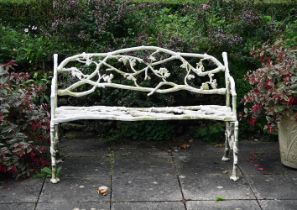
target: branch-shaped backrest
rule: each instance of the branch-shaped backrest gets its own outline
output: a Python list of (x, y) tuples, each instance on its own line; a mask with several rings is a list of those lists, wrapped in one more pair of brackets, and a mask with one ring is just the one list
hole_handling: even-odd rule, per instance
[[(54, 77), (56, 77), (55, 82), (57, 82), (57, 74), (64, 73), (71, 74), (75, 81), (67, 87), (57, 90), (57, 94), (61, 96), (66, 95), (77, 97), (88, 95), (93, 92), (98, 88), (110, 87), (145, 92), (149, 95), (156, 93), (168, 93), (183, 90), (201, 94), (226, 94), (226, 88), (218, 88), (217, 81), (214, 77), (214, 74), (225, 71), (225, 66), (214, 57), (206, 54), (184, 53), (176, 52), (163, 48), (152, 46), (142, 46), (118, 50), (107, 53), (84, 53), (69, 57), (62, 61), (55, 69)], [(172, 63), (178, 67), (178, 73), (181, 72), (183, 81), (179, 82), (174, 81), (174, 77), (170, 68)], [(155, 82), (153, 86), (144, 85), (144, 81), (152, 80), (152, 77)], [(204, 78), (199, 86), (193, 82), (199, 77)], [(79, 89), (88, 84), (89, 89)], [(129, 82), (122, 82), (124, 80)]]

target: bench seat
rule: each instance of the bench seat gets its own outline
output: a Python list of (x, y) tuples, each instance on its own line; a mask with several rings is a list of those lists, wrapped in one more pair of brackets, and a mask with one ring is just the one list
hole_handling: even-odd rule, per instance
[(57, 107), (54, 120), (55, 124), (77, 120), (92, 119), (130, 121), (155, 120), (180, 120), (203, 119), (210, 119), (225, 121), (227, 122), (236, 120), (236, 116), (232, 111), (230, 107), (225, 106), (213, 105), (201, 105), (199, 106), (188, 106), (166, 107), (150, 107), (146, 108), (130, 107), (122, 107), (100, 106), (81, 107), (71, 106), (63, 106)]

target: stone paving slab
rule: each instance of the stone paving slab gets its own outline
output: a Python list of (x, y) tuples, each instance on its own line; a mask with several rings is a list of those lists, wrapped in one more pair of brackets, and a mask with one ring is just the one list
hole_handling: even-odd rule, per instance
[(232, 161), (225, 162), (221, 160), (224, 153), (224, 149), (221, 144), (220, 147), (215, 147), (210, 145), (198, 143), (195, 142), (190, 148), (189, 150), (178, 150), (173, 152), (175, 162), (180, 174), (185, 175), (184, 173), (195, 174), (195, 176), (206, 176), (209, 174), (225, 174), (226, 177), (230, 176), (232, 168)]
[(284, 174), (289, 177), (296, 183), (297, 181), (297, 170), (292, 168), (284, 167)]
[(3, 210), (34, 210), (35, 206), (35, 203), (4, 203), (6, 204), (2, 203), (0, 205), (0, 209)]
[(66, 202), (62, 202), (58, 201), (60, 202), (46, 202), (38, 203), (36, 210), (84, 210), (109, 210), (110, 208), (110, 202), (72, 202), (68, 201)]
[(125, 174), (129, 175), (130, 174), (135, 174), (139, 173), (144, 174), (148, 173), (157, 174), (159, 173), (154, 173), (154, 170), (167, 170), (172, 174), (176, 174), (171, 155), (167, 151), (163, 151), (156, 149), (150, 148), (152, 149), (136, 149), (128, 147), (114, 152), (113, 158), (114, 164), (113, 171), (113, 175), (118, 176)]
[(81, 202), (79, 206), (79, 209), (81, 210), (85, 209), (86, 210), (110, 210), (111, 204), (110, 202)]
[(46, 181), (42, 190), (39, 201), (42, 202), (56, 201), (57, 202), (66, 202), (77, 203), (81, 201), (87, 202), (88, 201), (95, 201), (99, 202), (111, 200), (109, 196), (100, 196), (96, 191), (98, 187), (104, 185), (110, 187), (111, 183), (109, 177), (99, 177), (96, 179), (86, 179), (66, 178), (62, 179), (58, 184), (53, 184), (49, 182), (49, 180)]
[(256, 199), (252, 192), (248, 183), (246, 179), (243, 176), (239, 181), (235, 182), (231, 180), (225, 175), (210, 174), (206, 176), (197, 176), (190, 174), (186, 174), (185, 178), (181, 179), (182, 187), (185, 199), (198, 200), (215, 200), (219, 196), (225, 199)]
[(64, 155), (75, 156), (87, 156), (85, 157), (91, 156), (96, 157), (100, 157), (104, 154), (109, 151), (109, 145), (105, 143), (102, 139), (96, 138), (84, 138), (86, 139), (79, 138), (75, 138), (73, 139), (63, 139), (62, 143), (60, 145), (60, 150)]
[(181, 202), (122, 202), (118, 203), (113, 203), (111, 209), (114, 210), (185, 210), (185, 207), (183, 203)]
[(38, 198), (40, 191), (42, 187), (43, 181), (42, 179), (34, 179), (33, 178), (29, 179), (20, 181), (11, 181), (1, 182), (0, 189), (0, 203), (4, 203), (23, 202), (36, 202)]
[[(61, 182), (57, 184), (52, 184), (47, 180), (33, 178), (21, 181), (0, 181), (0, 209), (33, 210), (83, 210), (118, 210), (160, 210), (183, 210), (234, 209), (293, 210), (297, 209), (297, 170), (290, 169), (281, 165), (278, 150), (278, 142), (269, 143), (257, 142), (240, 142), (240, 167), (242, 171), (242, 177), (238, 182), (234, 182), (229, 179), (232, 162), (222, 162), (223, 149), (222, 145), (214, 146), (208, 145), (202, 142), (193, 142), (189, 150), (181, 150), (178, 146), (166, 145), (159, 147), (149, 143), (143, 144), (132, 142), (128, 144), (117, 144), (109, 145), (96, 139), (80, 139), (62, 141), (61, 146), (62, 153), (65, 158), (62, 164), (62, 173)], [(99, 196), (95, 190), (102, 185), (108, 186), (111, 191), (107, 196)], [(254, 153), (260, 155), (258, 159), (251, 161), (250, 156)], [(215, 201), (218, 196), (223, 197), (225, 201), (219, 202)], [(263, 167), (267, 173), (257, 170), (257, 167)]]
[(191, 146), (187, 149), (183, 149), (179, 147), (176, 147), (173, 151), (173, 152), (182, 154), (192, 157), (190, 158), (196, 157), (201, 159), (201, 160), (205, 159), (201, 157), (205, 157), (206, 158), (211, 157), (215, 157), (219, 159), (221, 159), (224, 153), (224, 144), (210, 145), (200, 141), (194, 141), (191, 143), (185, 143), (190, 145)]
[(249, 176), (247, 177), (253, 190), (255, 194), (258, 199), (297, 199), (297, 183), (294, 183), (291, 178), (288, 177), (283, 175), (263, 175), (259, 176)]
[(185, 199), (198, 200), (214, 200), (218, 196), (222, 196), (226, 199), (255, 199), (255, 198), (246, 179), (239, 172), (241, 179), (237, 182), (233, 182), (229, 178), (232, 167), (232, 161), (226, 162), (220, 161), (223, 154), (223, 148), (214, 147), (207, 145), (203, 146), (194, 146), (188, 151), (179, 151), (174, 153), (175, 161), (177, 165), (179, 175)]
[(179, 186), (174, 166), (172, 162), (172, 158), (168, 152), (155, 149), (135, 149), (127, 147), (126, 149), (115, 151), (115, 159), (113, 181), (112, 183), (113, 187), (112, 197), (114, 201), (173, 201), (182, 200), (182, 195)]
[(280, 161), (280, 158), (278, 153), (273, 155), (266, 152), (267, 153), (259, 153), (256, 155), (260, 157), (254, 161), (249, 160), (251, 155), (247, 156), (241, 155), (240, 164), (239, 166), (245, 175), (281, 175), (286, 173), (287, 169), (287, 168), (282, 165)]
[(297, 201), (295, 200), (259, 200), (260, 204), (263, 210), (293, 210), (297, 209)]
[(233, 210), (261, 210), (261, 209), (258, 204), (257, 201), (253, 200), (232, 200), (230, 201), (219, 201), (221, 202), (213, 201), (193, 201), (187, 202), (187, 210)]
[(267, 175), (277, 175), (286, 174), (287, 168), (282, 165), (280, 160), (280, 156), (277, 142), (273, 143), (264, 143), (252, 142), (251, 144), (243, 143), (241, 147), (240, 154), (240, 167), (246, 175), (260, 175), (262, 174)]
[[(229, 177), (231, 173), (232, 167), (232, 163), (231, 161), (225, 162), (221, 161), (221, 153), (219, 154), (214, 154), (211, 156), (201, 156), (197, 150), (197, 154), (193, 153), (183, 152), (174, 153), (175, 162), (177, 167), (180, 174), (181, 175), (185, 176), (187, 174), (195, 174), (195, 176), (206, 176), (209, 174), (225, 174), (226, 177)], [(240, 170), (239, 173), (241, 173)]]
[(104, 153), (97, 157), (84, 157), (70, 156), (66, 157), (64, 161), (61, 165), (62, 165), (61, 178), (64, 179), (64, 177), (70, 177), (86, 179), (90, 179), (105, 176), (110, 176), (110, 171), (111, 167), (109, 158), (108, 157), (108, 153)]
[(180, 190), (178, 184), (176, 177), (169, 175), (161, 176), (163, 175), (155, 176), (144, 175), (140, 177), (131, 176), (113, 177), (113, 186), (112, 197), (114, 201), (175, 201), (182, 200), (182, 195)]
[(272, 154), (277, 153), (279, 153), (279, 143), (277, 142), (258, 141), (257, 141), (239, 141), (239, 146), (240, 152), (250, 152), (254, 151), (263, 152), (267, 152)]
[(54, 200), (50, 201), (50, 200), (46, 202), (39, 202), (36, 207), (36, 210), (72, 210), (76, 208), (79, 208), (79, 204), (78, 202), (64, 201), (56, 201)]

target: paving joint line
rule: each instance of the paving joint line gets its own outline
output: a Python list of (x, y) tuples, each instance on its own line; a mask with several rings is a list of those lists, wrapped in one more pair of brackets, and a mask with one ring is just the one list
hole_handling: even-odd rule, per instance
[(110, 175), (110, 190), (109, 203), (110, 204), (109, 207), (110, 210), (112, 209), (112, 202), (113, 204), (112, 198), (112, 194), (113, 190), (111, 189), (113, 189), (112, 184), (112, 175)]
[(42, 185), (40, 190), (36, 201), (34, 206), (34, 210), (38, 209), (37, 208), (37, 206), (39, 202), (41, 194), (43, 190), (46, 179), (46, 177), (44, 178), (43, 179)]
[(275, 199), (271, 198), (262, 198), (264, 199), (259, 199), (257, 200), (264, 201), (297, 201), (297, 199), (289, 199), (291, 198), (287, 199), (283, 199), (285, 198), (280, 199), (276, 199), (275, 197)]
[(37, 203), (35, 202), (31, 201), (33, 202), (29, 201), (18, 201), (14, 202), (12, 201), (10, 202), (0, 202), (0, 204), (33, 204)]
[(178, 168), (176, 164), (174, 156), (171, 150), (168, 152), (171, 158), (172, 163), (174, 167), (176, 176), (178, 181), (178, 183), (182, 197), (182, 201), (181, 201), (183, 204), (185, 208), (185, 210), (187, 210), (186, 203), (187, 201), (184, 195), (184, 193), (182, 187), (181, 180), (180, 180)]
[(182, 200), (115, 200), (117, 201), (113, 201), (113, 203), (166, 203), (173, 202), (171, 203), (178, 202), (182, 202)]
[(159, 201), (153, 200), (149, 201), (151, 200), (129, 200), (131, 201), (127, 200), (128, 201), (121, 200), (117, 200), (119, 201), (113, 201), (113, 203), (170, 203), (183, 202), (180, 200), (161, 200)]
[(112, 149), (109, 151), (109, 155), (110, 169), (110, 201), (109, 199), (110, 203), (110, 210), (112, 210), (113, 198), (113, 179), (115, 158), (114, 152)]
[(242, 167), (238, 166), (239, 170), (240, 170), (243, 177), (246, 178), (247, 181), (250, 189), (256, 199), (256, 201), (260, 209), (263, 210), (263, 209), (259, 201), (257, 196), (256, 195), (256, 194), (252, 188), (250, 180), (246, 175), (245, 177), (245, 174), (241, 168)]
[[(228, 198), (225, 198), (224, 201), (255, 201), (258, 199), (249, 199), (235, 198), (230, 198), (232, 199)], [(187, 201), (201, 201), (205, 202), (203, 201), (208, 201), (210, 202), (214, 201), (219, 202), (215, 199), (187, 199)]]

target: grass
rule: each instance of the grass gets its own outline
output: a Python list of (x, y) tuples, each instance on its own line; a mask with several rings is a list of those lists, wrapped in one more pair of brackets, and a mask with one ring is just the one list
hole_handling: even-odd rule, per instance
[(225, 198), (222, 196), (216, 196), (215, 200), (218, 202), (223, 201), (225, 201)]

